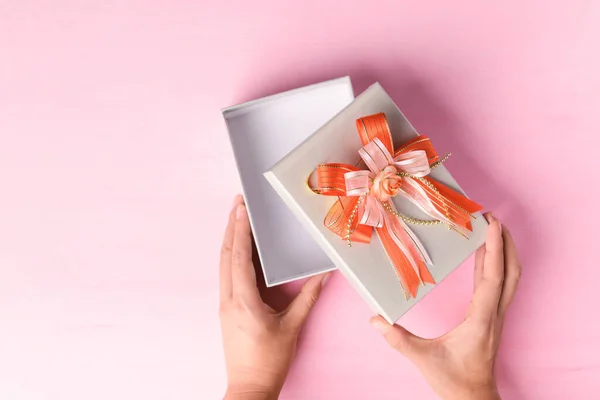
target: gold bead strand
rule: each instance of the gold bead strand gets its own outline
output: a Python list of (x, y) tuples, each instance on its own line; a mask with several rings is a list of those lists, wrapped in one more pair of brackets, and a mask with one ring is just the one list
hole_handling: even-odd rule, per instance
[(451, 155), (451, 153), (447, 153), (443, 158), (438, 161), (431, 164), (430, 169), (432, 169), (432, 170), (438, 167), (448, 160), (448, 159)]
[(347, 224), (347, 241), (348, 247), (351, 247), (351, 235), (353, 232), (352, 227), (352, 223), (364, 198), (365, 195), (361, 195), (358, 200), (357, 203), (352, 211)]
[[(411, 175), (412, 178), (420, 181), (436, 194), (439, 194), (439, 191), (430, 182), (425, 179), (421, 177), (412, 177)], [(461, 211), (467, 215), (469, 215), (471, 218), (476, 219), (476, 216), (470, 213), (465, 209), (457, 204), (451, 201), (451, 200), (444, 197), (442, 202), (448, 202)]]
[(384, 202), (384, 206), (388, 212), (404, 221), (405, 222), (417, 225), (429, 226), (443, 224), (443, 222), (438, 220), (423, 220), (417, 219), (401, 214), (396, 211), (390, 206), (388, 202)]

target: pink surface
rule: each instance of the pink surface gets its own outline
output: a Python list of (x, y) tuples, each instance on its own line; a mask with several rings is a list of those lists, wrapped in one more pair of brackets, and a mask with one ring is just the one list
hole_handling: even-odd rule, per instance
[[(220, 241), (231, 199), (240, 187), (219, 108), (235, 103), (349, 73), (358, 93), (377, 79), (385, 86), (418, 129), (434, 138), (440, 151), (452, 151), (455, 155), (447, 165), (470, 195), (492, 209), (514, 233), (524, 260), (522, 285), (509, 318), (498, 364), (499, 384), (506, 399), (597, 399), (600, 362), (598, 311), (598, 218), (591, 209), (599, 204), (591, 185), (597, 183), (600, 92), (600, 3), (580, 0), (550, 3), (546, 1), (369, 1), (362, 10), (344, 1), (102, 1), (0, 1), (0, 399), (216, 399), (224, 392), (225, 380), (217, 315), (217, 263)], [(430, 399), (435, 397), (412, 365), (387, 347), (368, 325), (369, 310), (338, 274), (332, 280), (304, 332), (296, 364), (290, 374), (282, 399)], [(471, 291), (471, 262), (466, 263), (401, 321), (409, 328), (428, 337), (445, 331), (462, 319)]]

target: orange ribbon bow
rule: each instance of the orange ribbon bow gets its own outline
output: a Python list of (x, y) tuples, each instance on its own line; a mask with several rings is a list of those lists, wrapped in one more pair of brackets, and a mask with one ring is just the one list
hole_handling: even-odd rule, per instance
[[(443, 224), (467, 237), (472, 230), (471, 219), (472, 213), (482, 210), (481, 206), (455, 191), (426, 176), (447, 158), (440, 160), (429, 138), (425, 136), (418, 136), (395, 151), (388, 122), (384, 113), (357, 119), (356, 124), (363, 147), (358, 151), (368, 171), (349, 164), (333, 163), (319, 165), (308, 180), (317, 184), (310, 188), (317, 194), (339, 197), (327, 214), (324, 223), (332, 232), (346, 240), (350, 246), (352, 241), (369, 243), (374, 229), (375, 230), (390, 261), (393, 266), (405, 292), (405, 297), (416, 297), (419, 285), (435, 282), (427, 266), (433, 264), (422, 244), (406, 223), (429, 225)], [(390, 198), (400, 194), (414, 203), (434, 220), (418, 220), (398, 213)]]

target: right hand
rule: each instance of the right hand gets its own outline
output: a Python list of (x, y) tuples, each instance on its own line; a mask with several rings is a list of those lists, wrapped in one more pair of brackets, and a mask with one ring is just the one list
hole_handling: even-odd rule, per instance
[(398, 325), (390, 325), (381, 316), (373, 317), (370, 322), (385, 338), (389, 345), (410, 359), (418, 368), (437, 394), (444, 400), (500, 399), (494, 376), (494, 364), (499, 344), (506, 312), (514, 297), (521, 273), (521, 267), (513, 240), (508, 230), (499, 223), (490, 213), (485, 216), (490, 223), (487, 233), (486, 244), (479, 249), (476, 254), (474, 281), (475, 285), (473, 297), (465, 320), (453, 330), (435, 339), (425, 339), (414, 335)]

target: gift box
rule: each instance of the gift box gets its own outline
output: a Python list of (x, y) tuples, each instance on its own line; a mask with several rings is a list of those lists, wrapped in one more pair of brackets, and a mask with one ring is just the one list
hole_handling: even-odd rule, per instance
[(373, 309), (391, 323), (396, 321), (446, 277), (485, 242), (487, 223), (479, 212), (480, 206), (468, 199), (443, 164), (444, 158), (437, 155), (434, 146), (435, 139), (420, 136), (381, 86), (374, 84), (300, 145), (267, 171), (265, 177), (294, 214), (336, 266)]
[(222, 113), (226, 122), (243, 189), (254, 237), (267, 285), (272, 286), (331, 270), (335, 268), (310, 235), (294, 217), (262, 175), (266, 170), (306, 139), (354, 99), (350, 78), (345, 77), (282, 93), (223, 109)]

